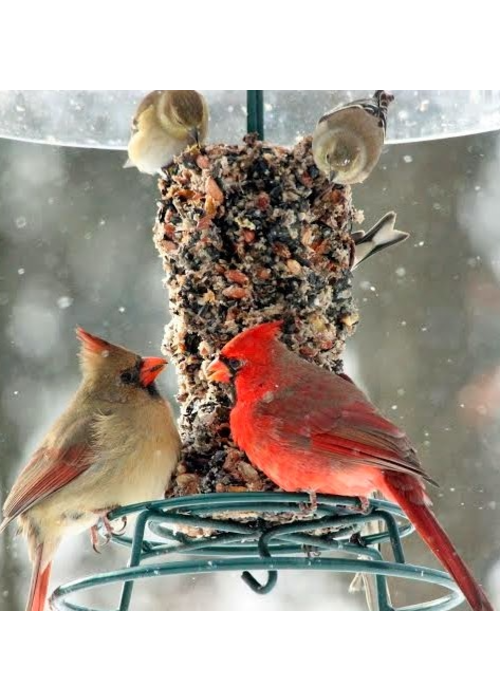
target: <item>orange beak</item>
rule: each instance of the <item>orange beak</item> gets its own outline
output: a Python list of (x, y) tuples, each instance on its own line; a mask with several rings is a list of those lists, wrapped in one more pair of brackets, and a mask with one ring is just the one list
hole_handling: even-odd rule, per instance
[(164, 358), (156, 357), (143, 357), (140, 373), (140, 382), (145, 387), (149, 386), (163, 370), (167, 364), (167, 362)]
[(227, 383), (231, 381), (231, 374), (227, 366), (219, 359), (217, 359), (210, 364), (207, 369), (207, 377), (210, 382), (220, 382)]

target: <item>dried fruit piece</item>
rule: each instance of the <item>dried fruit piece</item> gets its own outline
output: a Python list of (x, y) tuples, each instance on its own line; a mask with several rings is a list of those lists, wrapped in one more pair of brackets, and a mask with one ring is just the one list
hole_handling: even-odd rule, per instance
[(223, 290), (223, 295), (228, 298), (233, 299), (243, 299), (249, 296), (249, 291), (237, 285), (231, 285)]
[(225, 273), (225, 277), (230, 281), (242, 285), (249, 284), (249, 277), (242, 272), (238, 270), (227, 270)]
[(224, 195), (222, 191), (212, 176), (207, 179), (206, 190), (207, 195), (211, 197), (218, 205), (222, 204), (224, 201)]

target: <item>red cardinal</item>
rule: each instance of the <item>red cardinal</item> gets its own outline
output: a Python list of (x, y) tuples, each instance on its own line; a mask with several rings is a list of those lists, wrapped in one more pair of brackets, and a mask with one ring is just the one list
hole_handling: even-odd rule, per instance
[(306, 361), (289, 350), (277, 340), (281, 326), (280, 321), (260, 325), (243, 332), (225, 345), (219, 356), (208, 368), (209, 378), (214, 381), (235, 382), (236, 402), (230, 417), (231, 432), (236, 442), (254, 464), (285, 491), (302, 491), (364, 498), (379, 490), (387, 499), (396, 501), (408, 516), (421, 536), (456, 581), (474, 610), (493, 610), (492, 606), (429, 508), (431, 502), (426, 493), (425, 481), (433, 482), (422, 469), (416, 453), (404, 432), (382, 416), (347, 376), (333, 374)]
[(136, 502), (162, 498), (180, 454), (180, 442), (170, 407), (159, 394), (153, 381), (166, 365), (165, 359), (156, 357), (142, 357), (126, 349), (109, 343), (78, 328), (77, 334), (82, 344), (81, 360), (83, 380), (71, 403), (52, 428), (17, 479), (3, 507), (4, 520), (0, 526), (0, 533), (14, 518), (19, 518), (20, 529), (27, 538), (33, 567), (33, 574), (27, 610), (44, 611), (52, 559), (61, 540), (66, 534), (80, 532), (91, 527), (94, 541), (96, 534), (95, 526), (111, 509)]

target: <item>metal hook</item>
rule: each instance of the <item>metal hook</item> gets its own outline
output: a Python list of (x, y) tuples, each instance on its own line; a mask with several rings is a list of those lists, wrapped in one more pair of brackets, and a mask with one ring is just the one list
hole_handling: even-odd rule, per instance
[[(266, 583), (260, 583), (250, 572), (246, 571), (241, 574), (242, 580), (246, 583), (253, 592), (261, 595), (265, 595), (271, 592), (274, 588), (278, 579), (278, 572), (274, 571), (268, 571)], [(271, 554), (264, 538), (270, 533), (263, 533), (259, 540), (258, 546), (260, 557), (263, 559), (267, 559), (271, 557)]]

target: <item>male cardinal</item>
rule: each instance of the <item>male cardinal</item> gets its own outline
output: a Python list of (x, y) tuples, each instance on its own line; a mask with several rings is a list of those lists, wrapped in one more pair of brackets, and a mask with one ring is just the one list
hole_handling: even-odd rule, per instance
[(132, 123), (132, 132), (128, 147), (129, 158), (123, 167), (136, 167), (142, 172), (153, 175), (172, 162), (173, 157), (180, 154), (184, 149), (191, 145), (202, 143), (207, 135), (208, 119), (208, 108), (205, 98), (195, 90), (155, 90), (147, 95), (141, 102), (138, 107)]
[(165, 359), (157, 357), (142, 357), (127, 349), (117, 346), (78, 328), (77, 335), (82, 344), (81, 363), (83, 379), (69, 406), (56, 422), (17, 479), (3, 507), (4, 520), (0, 526), (0, 533), (14, 518), (19, 518), (20, 530), (27, 537), (33, 568), (32, 581), (27, 610), (44, 611), (52, 559), (63, 536), (90, 528), (95, 538), (95, 528), (100, 518), (106, 520), (107, 513), (116, 507), (138, 502), (162, 498), (180, 454), (180, 440), (170, 407), (160, 395), (153, 381), (166, 366)]
[(474, 610), (493, 610), (492, 606), (429, 508), (431, 504), (425, 489), (425, 481), (433, 482), (422, 469), (416, 453), (404, 432), (382, 416), (346, 375), (335, 375), (306, 361), (289, 350), (277, 339), (281, 326), (281, 322), (270, 322), (245, 331), (226, 344), (219, 356), (207, 369), (210, 380), (234, 383), (236, 399), (230, 417), (231, 432), (236, 442), (254, 464), (285, 491), (298, 491), (365, 498), (378, 490), (388, 499), (396, 501), (408, 516), (421, 536), (456, 581)]
[(380, 157), (385, 139), (387, 119), (387, 109), (394, 96), (379, 89), (370, 97), (343, 105), (322, 116), (318, 123), (314, 132), (312, 145), (313, 155), (317, 167), (327, 175), (332, 183), (343, 186), (363, 182), (375, 167)]

